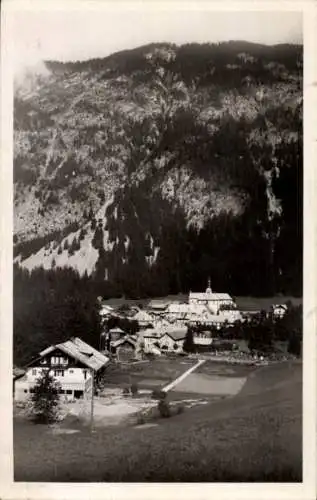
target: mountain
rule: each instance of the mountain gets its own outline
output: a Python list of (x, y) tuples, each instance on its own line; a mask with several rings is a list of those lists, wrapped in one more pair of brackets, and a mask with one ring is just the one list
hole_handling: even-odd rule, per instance
[(204, 288), (208, 275), (217, 289), (229, 289), (232, 293), (263, 295), (273, 293), (301, 294), (302, 264), (302, 46), (290, 45), (267, 46), (233, 41), (219, 44), (153, 44), (117, 53), (102, 59), (63, 63), (49, 60), (18, 77), (15, 82), (14, 109), (14, 242), (15, 262), (30, 270), (42, 265), (46, 269), (70, 266), (109, 285), (114, 293), (135, 296), (172, 293)]

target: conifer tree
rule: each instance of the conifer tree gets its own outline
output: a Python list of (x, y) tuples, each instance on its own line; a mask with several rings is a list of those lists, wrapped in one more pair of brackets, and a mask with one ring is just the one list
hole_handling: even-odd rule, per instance
[(55, 380), (48, 370), (43, 370), (42, 375), (38, 379), (34, 388), (34, 392), (31, 399), (32, 405), (32, 411), (35, 421), (39, 423), (45, 423), (43, 424), (51, 423), (57, 420), (59, 408), (59, 384)]

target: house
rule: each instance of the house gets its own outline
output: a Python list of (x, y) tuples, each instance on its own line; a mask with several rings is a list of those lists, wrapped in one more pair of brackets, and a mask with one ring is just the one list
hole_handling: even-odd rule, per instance
[(275, 304), (277, 305), (272, 305), (272, 310), (273, 318), (278, 319), (279, 319), (283, 318), (287, 311), (288, 310), (287, 305), (283, 304)]
[(195, 345), (204, 346), (209, 346), (212, 344), (213, 340), (211, 332), (207, 331), (202, 331), (204, 332), (195, 332), (193, 335), (193, 341)]
[(67, 399), (76, 399), (84, 397), (92, 391), (92, 376), (97, 382), (103, 371), (110, 359), (77, 337), (75, 337), (57, 345), (53, 345), (40, 352), (38, 357), (30, 362), (27, 367), (24, 376), (16, 380), (14, 387), (14, 399), (17, 401), (25, 401), (34, 391), (34, 387), (43, 370), (49, 370), (60, 386), (60, 393)]
[(106, 333), (110, 336), (110, 340), (113, 341), (119, 340), (121, 338), (126, 336), (126, 332), (124, 331), (119, 327), (115, 327), (111, 329)]
[(145, 353), (148, 353), (156, 351), (163, 352), (182, 352), (183, 348), (183, 344), (186, 337), (187, 332), (187, 328), (180, 328), (168, 327), (163, 329), (148, 329), (141, 334), (139, 338), (139, 342), (143, 344)]
[(114, 308), (108, 305), (101, 303), (100, 310), (99, 315), (100, 313), (101, 318), (106, 319), (107, 319), (113, 315), (115, 311), (114, 312)]
[(115, 355), (119, 361), (130, 361), (136, 358), (136, 347), (137, 341), (131, 336), (127, 336), (114, 341), (110, 342), (110, 347), (111, 353)]
[(132, 319), (138, 322), (140, 329), (143, 329), (149, 327), (153, 322), (153, 318), (149, 313), (144, 310), (139, 310), (133, 317)]
[(205, 318), (196, 319), (192, 319), (189, 323), (189, 324), (194, 326), (203, 325), (207, 327), (212, 327), (214, 328), (219, 329), (224, 326), (228, 325), (229, 326), (230, 324), (225, 316), (218, 314), (220, 315), (213, 314), (209, 314), (204, 317)]
[(240, 311), (235, 309), (229, 309), (227, 310), (221, 310), (218, 314), (224, 318), (231, 324), (235, 323), (239, 321), (244, 321), (242, 315)]
[(159, 340), (159, 345), (162, 352), (177, 352), (175, 353), (183, 352), (183, 346), (186, 336), (187, 332), (187, 328), (181, 328), (173, 329), (175, 328), (170, 328), (163, 333)]
[(214, 314), (218, 314), (222, 307), (226, 307), (235, 308), (235, 304), (232, 298), (229, 294), (225, 293), (216, 293), (212, 291), (210, 284), (210, 280), (209, 279), (207, 288), (205, 293), (196, 293), (190, 292), (188, 301), (190, 305), (203, 305), (207, 306), (210, 311)]
[(148, 305), (147, 307), (148, 309), (151, 314), (160, 316), (165, 314), (167, 308), (169, 304), (169, 302), (160, 300), (152, 300)]

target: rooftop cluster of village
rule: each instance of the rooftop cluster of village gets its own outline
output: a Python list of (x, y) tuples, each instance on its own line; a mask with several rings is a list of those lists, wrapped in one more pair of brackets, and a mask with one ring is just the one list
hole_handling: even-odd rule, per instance
[[(100, 307), (100, 313), (104, 327), (102, 349), (118, 356), (120, 350), (122, 357), (140, 356), (140, 351), (157, 355), (169, 352), (179, 353), (183, 351), (184, 342), (189, 328), (199, 327), (194, 336), (194, 344), (209, 347), (213, 342), (213, 332), (222, 328), (233, 326), (238, 322), (244, 323), (252, 314), (260, 311), (243, 311), (239, 310), (235, 301), (228, 293), (217, 293), (212, 291), (209, 279), (206, 291), (202, 293), (189, 293), (187, 302), (160, 300), (152, 300), (142, 308), (136, 305), (124, 305), (120, 307), (113, 307), (99, 297)], [(137, 331), (132, 333), (126, 331), (120, 326), (108, 327), (111, 318), (116, 319), (129, 319), (137, 324)], [(286, 310), (286, 305), (277, 305), (272, 307), (273, 314), (277, 317), (282, 317)]]

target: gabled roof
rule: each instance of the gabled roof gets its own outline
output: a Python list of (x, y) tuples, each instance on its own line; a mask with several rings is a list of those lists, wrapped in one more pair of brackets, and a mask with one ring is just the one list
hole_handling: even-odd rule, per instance
[(14, 367), (13, 370), (13, 378), (18, 378), (22, 377), (25, 373), (25, 370), (17, 367)]
[(125, 334), (125, 333), (120, 327), (116, 327), (111, 329), (110, 328), (109, 333), (111, 333)]
[(40, 357), (46, 356), (48, 354), (52, 352), (56, 349), (60, 350), (71, 357), (79, 361), (86, 366), (92, 370), (97, 371), (109, 362), (109, 358), (108, 358), (92, 347), (77, 337), (71, 339), (57, 345), (53, 345), (40, 352)]
[(189, 299), (203, 300), (210, 301), (228, 300), (232, 300), (232, 298), (229, 294), (225, 293), (196, 293), (190, 292), (189, 295)]
[(187, 331), (187, 329), (180, 329), (176, 330), (176, 329), (174, 330), (166, 331), (164, 334), (168, 335), (170, 337), (174, 340), (176, 341), (185, 339)]
[(111, 342), (111, 346), (116, 348), (125, 343), (130, 343), (134, 348), (136, 345), (136, 341), (132, 338), (129, 336), (116, 340), (118, 341)]
[(286, 311), (288, 309), (286, 304), (275, 304), (273, 305), (272, 306), (273, 310), (278, 309), (276, 308), (281, 308)]
[(147, 322), (151, 323), (153, 320), (152, 316), (145, 311), (143, 310), (139, 310), (133, 317), (132, 319), (141, 322)]

